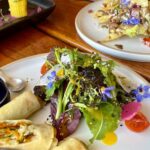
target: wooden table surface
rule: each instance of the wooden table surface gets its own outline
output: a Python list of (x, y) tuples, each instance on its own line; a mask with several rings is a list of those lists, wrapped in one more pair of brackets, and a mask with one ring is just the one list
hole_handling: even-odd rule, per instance
[[(86, 51), (88, 51), (91, 52), (96, 50), (94, 49), (81, 40), (76, 31), (75, 28), (74, 21), (75, 23), (75, 18), (79, 10), (89, 3), (88, 1), (78, 0), (55, 0), (56, 4), (56, 8), (52, 14), (45, 21), (38, 25), (38, 28), (51, 36), (52, 36), (65, 42), (73, 46), (83, 50)], [(108, 57), (113, 59), (132, 68), (133, 70), (137, 72), (143, 76), (147, 79), (150, 80), (150, 63), (132, 62), (134, 61), (123, 60), (106, 55), (108, 56)]]
[[(65, 47), (77, 47), (81, 49), (82, 50), (91, 52), (95, 50), (82, 41), (77, 34), (74, 25), (74, 20), (76, 15), (78, 11), (88, 3), (87, 1), (79, 0), (55, 0), (57, 5), (55, 10), (54, 11), (48, 18), (48, 19), (38, 25), (37, 28), (32, 28), (34, 27), (29, 26), (25, 29), (14, 34), (2, 40), (1, 38), (0, 43), (0, 67), (9, 63), (10, 63), (15, 60), (29, 56), (42, 53), (49, 52), (50, 47), (56, 46)], [(150, 63), (146, 63), (134, 62), (123, 60), (108, 56), (113, 59), (122, 63), (130, 67), (135, 71), (139, 73), (144, 77), (150, 81)], [(102, 57), (107, 55), (105, 55), (103, 53)]]
[(0, 40), (0, 67), (7, 64), (19, 59), (30, 56), (43, 53), (48, 53), (51, 46), (52, 47), (57, 47), (55, 46), (64, 47), (70, 47), (70, 46), (63, 42), (59, 40), (49, 36), (45, 34), (38, 30), (31, 27), (27, 27), (25, 30), (17, 32), (17, 33), (2, 40)]

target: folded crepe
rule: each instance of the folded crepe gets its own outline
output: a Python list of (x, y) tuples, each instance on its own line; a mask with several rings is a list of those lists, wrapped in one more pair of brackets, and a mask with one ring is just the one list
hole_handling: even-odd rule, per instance
[(70, 137), (68, 138), (67, 138), (62, 141), (58, 144), (59, 145), (51, 149), (54, 150), (87, 150), (87, 149), (84, 143), (81, 141), (75, 138)]
[(0, 109), (0, 120), (10, 120), (25, 119), (27, 118), (36, 111), (40, 109), (43, 105), (41, 101), (30, 91), (26, 91), (2, 107)]
[(0, 121), (0, 149), (5, 148), (7, 148), (19, 150), (50, 150), (57, 144), (57, 140), (55, 137), (55, 129), (51, 126), (46, 124), (38, 125), (32, 123), (31, 121), (27, 120), (6, 120), (4, 121)]
[[(80, 141), (74, 138), (66, 138), (66, 139), (62, 141), (57, 145), (57, 140), (55, 134), (55, 129), (51, 125), (43, 124), (39, 124), (41, 125), (33, 124), (31, 120), (26, 120), (23, 118), (28, 118), (31, 114), (40, 109), (43, 105), (37, 97), (31, 92), (24, 92), (24, 93), (20, 95), (13, 100), (2, 107), (0, 109), (0, 150), (5, 150), (9, 149), (16, 150), (71, 150), (86, 150), (86, 148), (84, 144)], [(21, 119), (22, 120), (17, 120), (17, 119)]]
[(26, 120), (6, 120), (4, 121), (0, 121), (0, 149), (4, 149), (21, 150), (87, 150), (87, 149), (84, 143), (75, 138), (69, 137), (62, 141), (57, 145), (57, 139), (55, 138), (56, 132), (55, 134), (55, 129), (50, 125), (46, 124), (42, 124), (36, 125), (38, 124), (33, 124), (32, 121)]

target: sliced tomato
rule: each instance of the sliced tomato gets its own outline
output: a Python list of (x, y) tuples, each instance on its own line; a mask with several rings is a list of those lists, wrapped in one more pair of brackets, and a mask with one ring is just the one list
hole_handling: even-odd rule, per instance
[(43, 76), (44, 74), (50, 69), (48, 68), (46, 63), (45, 62), (42, 66), (40, 71)]
[(144, 41), (150, 42), (150, 37), (148, 38), (143, 38)]
[(143, 40), (144, 44), (150, 47), (150, 37), (146, 37), (148, 38), (143, 38)]
[(146, 117), (140, 112), (138, 112), (132, 119), (128, 120), (125, 121), (125, 126), (126, 124), (127, 128), (135, 132), (141, 132), (147, 128), (148, 128), (150, 124)]

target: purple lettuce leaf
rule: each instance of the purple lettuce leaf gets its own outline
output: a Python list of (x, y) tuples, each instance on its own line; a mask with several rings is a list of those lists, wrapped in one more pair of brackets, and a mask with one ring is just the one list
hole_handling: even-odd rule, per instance
[(80, 110), (75, 107), (71, 106), (72, 107), (69, 107), (68, 111), (63, 112), (59, 118), (59, 119), (56, 120), (55, 118), (57, 110), (57, 101), (56, 99), (52, 99), (50, 103), (51, 120), (52, 125), (56, 128), (57, 132), (56, 136), (59, 141), (60, 141), (72, 134), (77, 128), (79, 124), (81, 116), (81, 114)]

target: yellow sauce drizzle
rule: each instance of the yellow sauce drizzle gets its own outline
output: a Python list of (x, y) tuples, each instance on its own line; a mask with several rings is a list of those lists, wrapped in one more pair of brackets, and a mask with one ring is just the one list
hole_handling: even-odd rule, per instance
[(107, 133), (105, 137), (102, 141), (104, 144), (108, 145), (112, 145), (116, 143), (117, 141), (117, 135), (115, 133), (111, 132), (112, 133)]

